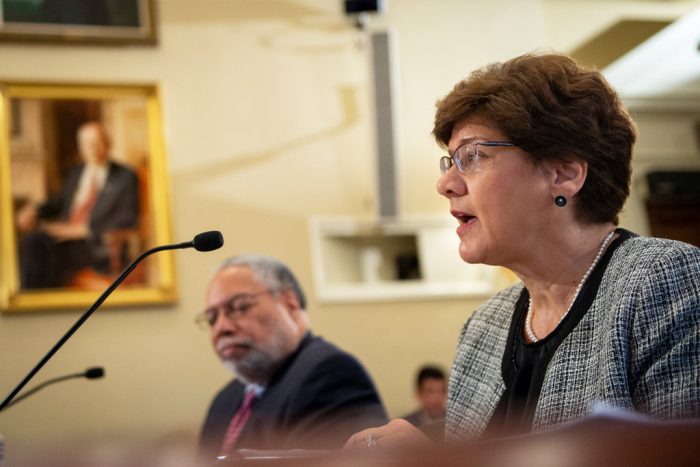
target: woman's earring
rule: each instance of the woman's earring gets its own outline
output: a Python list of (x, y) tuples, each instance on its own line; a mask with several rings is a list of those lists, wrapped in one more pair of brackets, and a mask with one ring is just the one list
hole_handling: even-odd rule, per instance
[(556, 196), (554, 200), (555, 205), (560, 206), (558, 207), (563, 207), (567, 204), (567, 200), (568, 201), (566, 197), (562, 195), (558, 195), (560, 196)]

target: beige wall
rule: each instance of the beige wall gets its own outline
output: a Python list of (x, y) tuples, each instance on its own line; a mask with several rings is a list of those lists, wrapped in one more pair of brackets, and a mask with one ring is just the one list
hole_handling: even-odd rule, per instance
[[(35, 382), (95, 365), (105, 366), (107, 378), (97, 382), (74, 381), (49, 389), (0, 415), (0, 432), (6, 439), (9, 454), (31, 443), (84, 439), (84, 443), (137, 438), (155, 440), (177, 433), (192, 441), (212, 395), (230, 377), (213, 356), (206, 336), (193, 325), (193, 315), (202, 307), (204, 287), (214, 266), (229, 254), (254, 250), (281, 257), (296, 270), (309, 291), (311, 320), (315, 331), (358, 355), (373, 375), (392, 416), (412, 409), (411, 383), (416, 366), (427, 361), (449, 366), (460, 326), (481, 299), (411, 301), (385, 304), (319, 305), (312, 289), (308, 222), (311, 215), (369, 215), (373, 212), (372, 137), (368, 59), (359, 34), (342, 19), (339, 0), (160, 0), (161, 35), (158, 47), (91, 47), (0, 44), (0, 78), (92, 82), (153, 82), (161, 84), (165, 139), (171, 180), (174, 236), (179, 242), (212, 227), (225, 233), (224, 249), (206, 255), (187, 250), (176, 254), (180, 301), (172, 307), (102, 310), (94, 316), (37, 377)], [(448, 206), (435, 194), (438, 149), (429, 136), (434, 103), (473, 68), (540, 47), (569, 50), (578, 44), (570, 38), (584, 38), (625, 13), (651, 10), (656, 1), (587, 2), (520, 0), (471, 1), (463, 0), (393, 0), (388, 14), (374, 23), (376, 27), (390, 27), (398, 33), (400, 178), (402, 186), (401, 207), (405, 213), (442, 213)], [(0, 314), (0, 393), (4, 396), (78, 316), (79, 312)], [(674, 2), (669, 14), (677, 16), (698, 2)], [(644, 227), (642, 219), (630, 223)], [(571, 2), (574, 14), (564, 7)]]

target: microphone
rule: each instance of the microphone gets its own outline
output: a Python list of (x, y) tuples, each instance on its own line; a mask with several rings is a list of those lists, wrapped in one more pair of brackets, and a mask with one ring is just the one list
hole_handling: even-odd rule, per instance
[(179, 248), (185, 248), (194, 247), (197, 251), (204, 252), (216, 250), (222, 246), (224, 242), (222, 234), (218, 231), (208, 231), (196, 235), (192, 241), (179, 244)]
[(95, 302), (58, 341), (40, 361), (5, 399), (0, 405), (0, 412), (5, 409), (15, 396), (82, 325), (143, 259), (152, 254), (160, 251), (177, 249), (194, 248), (199, 251), (211, 251), (220, 248), (223, 244), (223, 237), (221, 233), (217, 231), (208, 231), (196, 235), (192, 241), (174, 244), (157, 246), (148, 250), (135, 259), (120, 275), (98, 298)]
[(6, 408), (8, 408), (27, 398), (47, 386), (70, 379), (79, 378), (83, 377), (89, 379), (99, 379), (103, 377), (105, 373), (103, 367), (93, 367), (87, 369), (85, 372), (66, 375), (50, 379), (29, 390), (23, 394), (17, 397), (9, 403), (7, 404)]
[(99, 379), (103, 377), (104, 377), (105, 371), (104, 373), (104, 368), (100, 367), (91, 367), (93, 368), (89, 368), (82, 374), (77, 375), (79, 376), (83, 376), (88, 379)]

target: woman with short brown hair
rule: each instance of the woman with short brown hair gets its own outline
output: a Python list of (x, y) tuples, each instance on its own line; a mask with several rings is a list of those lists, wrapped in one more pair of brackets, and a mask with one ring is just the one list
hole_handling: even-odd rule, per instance
[[(462, 330), (450, 379), (445, 438), (455, 440), (550, 428), (586, 416), (595, 402), (638, 411), (660, 419), (693, 417), (700, 415), (700, 249), (680, 242), (641, 237), (618, 227), (618, 216), (629, 193), (635, 127), (616, 93), (598, 72), (581, 67), (570, 58), (560, 54), (528, 54), (475, 71), (438, 103), (433, 134), (449, 152), (439, 160), (442, 173), (436, 188), (450, 203), (450, 213), (458, 220), (459, 253), (464, 262), (497, 265), (511, 269), (522, 281), (494, 296), (475, 311)], [(355, 434), (348, 444), (384, 445), (401, 440), (418, 440), (421, 436), (398, 419), (385, 426)]]

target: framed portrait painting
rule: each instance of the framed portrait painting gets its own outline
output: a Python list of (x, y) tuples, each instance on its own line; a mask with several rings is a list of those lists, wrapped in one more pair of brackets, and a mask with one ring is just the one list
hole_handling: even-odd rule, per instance
[[(54, 84), (19, 82), (1, 82), (2, 98), (0, 112), (0, 238), (1, 261), (0, 304), (3, 310), (15, 311), (86, 307), (142, 252), (153, 246), (170, 243), (169, 183), (163, 144), (158, 89), (153, 85)], [(176, 297), (172, 255), (167, 252), (145, 258), (104, 305), (140, 305), (172, 302)]]
[(130, 43), (153, 44), (157, 42), (155, 11), (155, 0), (0, 0), (0, 40), (13, 41), (29, 41), (112, 44), (119, 43)]

